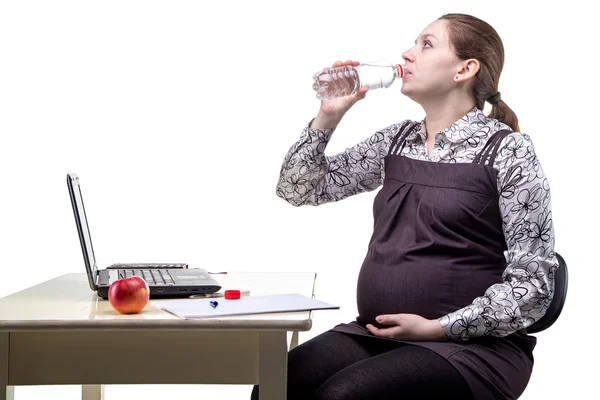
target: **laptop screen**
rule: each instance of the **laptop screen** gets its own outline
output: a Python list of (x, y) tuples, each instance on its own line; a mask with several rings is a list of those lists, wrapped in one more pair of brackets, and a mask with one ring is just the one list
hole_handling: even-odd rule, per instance
[(75, 174), (67, 174), (67, 181), (78, 232), (89, 281), (91, 289), (95, 291), (97, 288), (95, 280), (96, 276), (97, 267), (90, 234), (79, 182), (79, 177)]

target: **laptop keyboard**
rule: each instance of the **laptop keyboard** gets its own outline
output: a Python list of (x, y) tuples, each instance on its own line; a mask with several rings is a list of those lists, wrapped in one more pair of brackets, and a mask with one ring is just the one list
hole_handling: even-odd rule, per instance
[(119, 279), (126, 278), (133, 276), (140, 276), (150, 285), (163, 285), (174, 284), (174, 282), (168, 271), (169, 270), (147, 269), (128, 269), (124, 270), (118, 270)]

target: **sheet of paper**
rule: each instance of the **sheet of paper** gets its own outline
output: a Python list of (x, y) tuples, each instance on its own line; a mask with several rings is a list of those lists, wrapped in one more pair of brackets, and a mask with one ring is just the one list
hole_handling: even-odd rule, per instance
[[(312, 299), (300, 294), (295, 293), (291, 294), (285, 294), (265, 296), (244, 296), (240, 299), (236, 300), (226, 300), (222, 298), (192, 299), (181, 299), (153, 301), (152, 304), (180, 317), (188, 319), (207, 318), (224, 316), (288, 312), (331, 309), (339, 309), (339, 306), (332, 305), (318, 300)], [(217, 307), (212, 307), (210, 301), (218, 301)]]

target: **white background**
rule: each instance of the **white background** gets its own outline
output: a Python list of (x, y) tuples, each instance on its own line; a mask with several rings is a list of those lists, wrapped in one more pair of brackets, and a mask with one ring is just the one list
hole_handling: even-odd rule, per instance
[[(66, 173), (75, 171), (80, 177), (97, 258), (101, 268), (116, 261), (181, 261), (210, 270), (281, 271), (317, 271), (319, 281), (318, 298), (341, 305), (341, 310), (317, 312), (312, 331), (300, 335), (301, 342), (356, 316), (355, 283), (372, 229), (372, 201), (377, 191), (318, 207), (292, 207), (274, 194), (282, 158), (320, 106), (311, 88), (313, 73), (339, 59), (401, 61), (401, 56), (425, 26), (446, 12), (468, 12), (493, 24), (505, 43), (506, 61), (500, 85), (501, 95), (519, 116), (522, 131), (530, 134), (551, 185), (557, 251), (565, 256), (570, 268), (570, 292), (562, 317), (551, 329), (539, 334), (534, 372), (523, 399), (591, 398), (596, 390), (595, 376), (582, 364), (595, 365), (598, 359), (596, 300), (597, 278), (593, 239), (599, 220), (592, 208), (595, 133), (596, 65), (590, 60), (598, 45), (597, 21), (584, 1), (557, 2), (493, 1), (304, 1), (300, 2), (234, 1), (4, 1), (0, 7), (0, 227), (0, 297), (63, 274), (85, 271), (66, 184)], [(422, 109), (400, 94), (401, 83), (369, 93), (343, 120), (327, 148), (328, 155), (341, 151), (384, 127), (407, 118), (422, 119)], [(250, 386), (108, 386), (108, 399), (218, 396), (229, 399), (248, 399)], [(76, 399), (80, 397), (77, 386), (16, 388), (17, 400), (45, 398)]]

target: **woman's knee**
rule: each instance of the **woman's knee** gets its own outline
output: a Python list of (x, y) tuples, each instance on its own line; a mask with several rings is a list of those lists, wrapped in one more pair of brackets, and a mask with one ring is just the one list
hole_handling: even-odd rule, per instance
[(342, 369), (357, 362), (367, 358), (370, 356), (369, 352), (354, 338), (342, 333), (328, 331), (302, 344), (291, 350), (288, 354), (288, 383), (292, 385), (309, 384), (320, 384)]
[[(354, 363), (369, 357), (369, 352), (354, 338), (342, 333), (328, 331), (292, 349), (288, 354), (288, 371), (287, 375), (288, 399), (304, 399), (311, 398), (318, 388), (332, 376), (344, 368)], [(252, 392), (251, 400), (258, 400), (259, 387), (255, 386)]]

